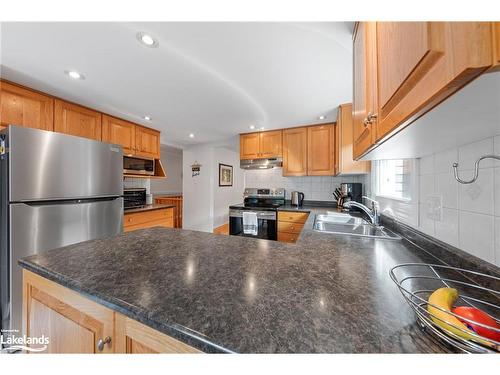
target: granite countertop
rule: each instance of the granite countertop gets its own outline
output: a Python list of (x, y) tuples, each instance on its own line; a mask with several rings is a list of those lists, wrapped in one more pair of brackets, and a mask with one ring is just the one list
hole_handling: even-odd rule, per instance
[(19, 264), (29, 270), (81, 293), (115, 310), (206, 352), (279, 353), (409, 353), (446, 352), (446, 348), (418, 329), (414, 315), (389, 276), (390, 267), (403, 262), (439, 262), (427, 252), (405, 240), (395, 241), (319, 233), (312, 230), (314, 214), (324, 212), (332, 207), (305, 206), (297, 210), (311, 211), (297, 244), (292, 244), (235, 236), (227, 236), (189, 230), (154, 228), (135, 231), (112, 238), (89, 241), (53, 250), (21, 260)]
[(135, 213), (139, 212), (155, 210), (159, 209), (170, 208), (175, 207), (175, 205), (167, 204), (159, 204), (153, 203), (155, 204), (147, 204), (142, 206), (124, 210), (124, 214)]

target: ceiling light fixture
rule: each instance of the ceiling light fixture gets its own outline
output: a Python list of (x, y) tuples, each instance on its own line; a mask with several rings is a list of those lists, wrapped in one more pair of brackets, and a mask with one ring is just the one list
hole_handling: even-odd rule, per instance
[(157, 48), (159, 45), (159, 43), (157, 39), (152, 36), (148, 34), (143, 32), (139, 32), (136, 36), (139, 41), (142, 44), (148, 47), (153, 48)]
[(190, 138), (194, 138), (194, 134), (192, 133), (190, 133), (189, 136)]
[(253, 129), (254, 131), (255, 127), (254, 125), (250, 125), (249, 127), (252, 131)]
[(71, 78), (77, 80), (82, 80), (86, 78), (80, 73), (76, 71), (72, 70), (64, 72)]
[(320, 120), (324, 120), (326, 116), (322, 115), (317, 118)]
[(149, 116), (144, 116), (143, 119), (147, 121), (151, 121), (151, 117)]
[(260, 130), (264, 130), (265, 128), (264, 127), (260, 127)]

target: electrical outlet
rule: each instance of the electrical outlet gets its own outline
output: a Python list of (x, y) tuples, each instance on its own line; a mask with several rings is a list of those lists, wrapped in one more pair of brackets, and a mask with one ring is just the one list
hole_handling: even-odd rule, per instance
[(428, 219), (431, 219), (437, 221), (442, 221), (443, 212), (442, 207), (442, 195), (429, 195), (431, 196), (427, 196), (425, 204), (426, 208), (426, 215)]

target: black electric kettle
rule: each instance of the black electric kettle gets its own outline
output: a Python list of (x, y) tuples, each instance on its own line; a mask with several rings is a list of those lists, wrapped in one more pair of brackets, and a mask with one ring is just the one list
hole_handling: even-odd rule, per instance
[(294, 206), (302, 206), (303, 202), (305, 196), (304, 193), (296, 191), (293, 191), (291, 194), (291, 205)]

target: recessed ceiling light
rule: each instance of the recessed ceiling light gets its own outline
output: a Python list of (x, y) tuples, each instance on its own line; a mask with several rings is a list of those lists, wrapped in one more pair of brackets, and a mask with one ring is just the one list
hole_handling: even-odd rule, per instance
[(148, 34), (143, 32), (139, 32), (136, 36), (139, 41), (144, 45), (151, 48), (155, 48), (158, 47), (159, 43), (157, 39), (152, 36)]
[(194, 134), (192, 133), (190, 133), (189, 136), (190, 138), (194, 138)]
[(326, 119), (324, 118), (327, 116), (322, 115), (317, 118), (320, 120)]
[(260, 127), (260, 130), (264, 130), (265, 128), (264, 127)]
[(86, 78), (80, 73), (76, 71), (72, 70), (71, 71), (67, 71), (65, 72), (70, 78), (78, 80), (82, 80)]
[(147, 121), (151, 121), (151, 117), (149, 116), (144, 116), (143, 119)]
[(249, 127), (251, 130), (255, 129), (255, 126), (254, 125), (250, 125)]

